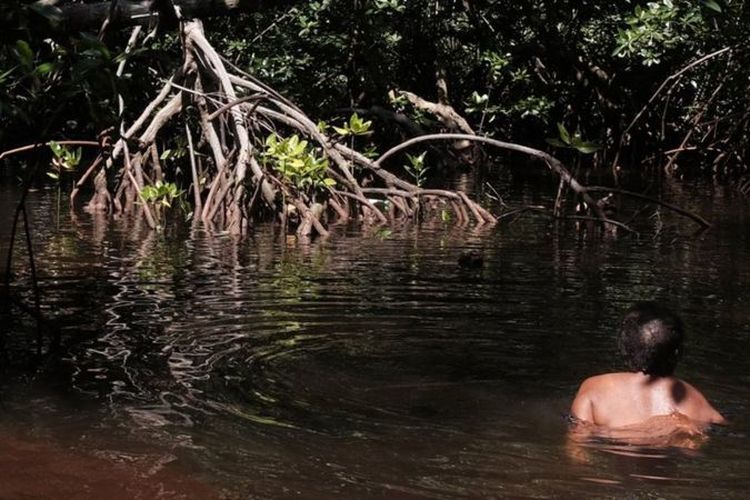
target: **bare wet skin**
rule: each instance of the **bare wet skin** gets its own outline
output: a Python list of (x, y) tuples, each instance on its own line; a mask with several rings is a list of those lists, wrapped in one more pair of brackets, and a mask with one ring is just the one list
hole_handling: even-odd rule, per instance
[(708, 440), (709, 425), (696, 422), (681, 413), (673, 413), (668, 415), (658, 415), (641, 422), (620, 427), (600, 426), (583, 422), (573, 424), (569, 430), (567, 448), (569, 456), (577, 461), (587, 461), (592, 449), (624, 454), (629, 453), (637, 456), (643, 450), (655, 451), (661, 449), (665, 451), (669, 448), (685, 450), (699, 450)]
[[(64, 211), (58, 231), (52, 193), (36, 192), (31, 204), (44, 313), (54, 317), (63, 334), (63, 355), (28, 370), (24, 365), (33, 355), (35, 332), (29, 321), (13, 322), (5, 343), (11, 363), (0, 385), (0, 498), (108, 498), (207, 498), (226, 492), (229, 498), (527, 498), (532, 497), (745, 498), (750, 467), (750, 364), (745, 353), (750, 352), (750, 235), (745, 229), (748, 208), (717, 195), (695, 209), (717, 223), (710, 233), (691, 239), (680, 237), (692, 230), (667, 220), (659, 235), (640, 238), (595, 238), (530, 217), (491, 231), (441, 225), (383, 231), (336, 228), (331, 239), (304, 244), (279, 237), (264, 226), (243, 242), (188, 229), (153, 236), (123, 220), (110, 225), (85, 213), (72, 222)], [(699, 388), (732, 423), (719, 429), (692, 429), (666, 416), (656, 440), (637, 429), (570, 437), (565, 417), (580, 381), (595, 374), (620, 370), (614, 333), (625, 309), (641, 298), (671, 303), (687, 323), (686, 351), (675, 375)], [(485, 264), (477, 269), (458, 266), (458, 258), (469, 249), (481, 252)], [(534, 204), (535, 193), (521, 189), (511, 194)], [(671, 399), (682, 400), (680, 385), (671, 385)], [(0, 213), (11, 213), (4, 206), (7, 192), (0, 192)], [(29, 278), (21, 265), (19, 283)]]
[[(726, 421), (695, 387), (675, 377), (669, 376), (660, 377), (631, 372), (620, 372), (596, 375), (583, 382), (571, 408), (572, 414), (580, 420), (603, 427), (618, 428), (628, 428), (639, 424), (644, 430), (648, 429), (647, 422), (659, 416), (681, 415), (698, 423), (709, 424), (713, 423), (722, 424)], [(664, 431), (664, 425), (671, 420), (661, 420), (655, 430), (660, 433)], [(674, 421), (676, 426), (679, 421)]]

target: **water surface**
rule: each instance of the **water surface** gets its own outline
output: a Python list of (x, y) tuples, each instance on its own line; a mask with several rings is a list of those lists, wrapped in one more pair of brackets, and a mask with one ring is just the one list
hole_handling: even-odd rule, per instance
[[(35, 191), (29, 200), (44, 313), (62, 330), (62, 353), (33, 365), (34, 325), (16, 312), (5, 323), (7, 357), (1, 390), (0, 431), (12, 443), (0, 451), (0, 486), (11, 469), (8, 458), (45, 443), (47, 458), (67, 453), (93, 471), (88, 480), (95, 492), (98, 469), (85, 460), (99, 460), (103, 476), (112, 466), (143, 481), (143, 498), (153, 497), (155, 484), (162, 498), (207, 498), (212, 493), (230, 498), (448, 498), (608, 496), (709, 498), (743, 497), (750, 480), (748, 399), (750, 395), (750, 306), (748, 288), (750, 247), (747, 201), (719, 188), (672, 186), (665, 195), (715, 221), (714, 229), (693, 237), (693, 227), (660, 211), (643, 221), (641, 238), (610, 234), (602, 237), (531, 215), (486, 230), (443, 224), (400, 227), (391, 231), (339, 227), (327, 241), (297, 242), (264, 225), (244, 241), (181, 226), (155, 235), (127, 219), (111, 224), (85, 213), (56, 215), (55, 191)], [(697, 385), (732, 422), (698, 450), (661, 449), (619, 454), (597, 446), (570, 450), (564, 417), (579, 382), (588, 375), (620, 368), (613, 338), (620, 316), (633, 301), (646, 299), (665, 301), (682, 314), (689, 328), (686, 354), (677, 374)], [(457, 257), (468, 248), (483, 252), (484, 268), (470, 271), (457, 266)], [(16, 292), (29, 299), (28, 267), (18, 255)], [(0, 197), (4, 222), (18, 190), (5, 181)], [(36, 472), (63, 481), (52, 465)], [(69, 472), (68, 483), (87, 482), (86, 475)], [(26, 486), (34, 491), (33, 470)]]

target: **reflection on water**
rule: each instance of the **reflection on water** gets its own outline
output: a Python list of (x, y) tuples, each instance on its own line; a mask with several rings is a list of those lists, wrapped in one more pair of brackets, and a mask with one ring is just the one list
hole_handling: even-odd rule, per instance
[[(580, 464), (591, 464), (594, 460), (594, 454), (605, 453), (629, 457), (658, 459), (667, 458), (669, 452), (681, 451), (686, 457), (697, 456), (696, 452), (708, 442), (709, 425), (696, 423), (680, 413), (675, 413), (668, 415), (658, 415), (640, 423), (617, 428), (600, 427), (586, 422), (573, 421), (568, 431), (566, 447), (568, 457), (574, 462)], [(680, 480), (680, 478), (670, 478), (650, 474), (648, 478), (665, 480), (670, 479)], [(637, 474), (633, 477), (645, 478), (645, 474)]]
[[(63, 216), (57, 230), (51, 196), (40, 191), (32, 199), (44, 310), (62, 328), (64, 353), (31, 373), (17, 364), (33, 346), (32, 325), (16, 318), (11, 326), (0, 423), (28, 439), (52, 440), (56, 447), (122, 463), (129, 447), (173, 473), (180, 473), (241, 498), (338, 497), (449, 498), (583, 496), (743, 496), (750, 460), (747, 450), (750, 327), (747, 212), (744, 202), (713, 193), (695, 208), (718, 223), (713, 230), (696, 238), (686, 238), (693, 228), (664, 214), (649, 219), (642, 238), (595, 237), (530, 215), (494, 229), (477, 230), (440, 225), (382, 231), (338, 228), (330, 240), (304, 243), (277, 237), (271, 227), (262, 227), (245, 242), (184, 227), (160, 236), (126, 219), (111, 225), (92, 215)], [(588, 443), (583, 461), (570, 456), (564, 414), (582, 378), (618, 367), (613, 331), (624, 309), (641, 298), (666, 301), (683, 314), (689, 329), (687, 352), (678, 374), (701, 388), (733, 423), (688, 456), (677, 448), (637, 450)], [(459, 255), (470, 248), (483, 252), (484, 268), (467, 270), (457, 265)], [(9, 203), (12, 191), (5, 186), (0, 203)], [(29, 276), (19, 264), (19, 284)]]

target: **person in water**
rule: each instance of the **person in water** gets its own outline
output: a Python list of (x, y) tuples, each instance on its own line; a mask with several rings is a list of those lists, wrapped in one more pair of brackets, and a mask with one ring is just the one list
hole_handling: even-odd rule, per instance
[(598, 375), (586, 379), (581, 385), (571, 407), (571, 414), (579, 423), (592, 425), (602, 429), (632, 429), (647, 433), (652, 429), (662, 433), (664, 425), (685, 426), (687, 422), (705, 426), (709, 424), (724, 423), (725, 419), (707, 400), (700, 391), (688, 383), (672, 375), (681, 354), (684, 337), (684, 327), (679, 317), (666, 308), (649, 301), (635, 304), (625, 315), (618, 337), (620, 351), (631, 371)]

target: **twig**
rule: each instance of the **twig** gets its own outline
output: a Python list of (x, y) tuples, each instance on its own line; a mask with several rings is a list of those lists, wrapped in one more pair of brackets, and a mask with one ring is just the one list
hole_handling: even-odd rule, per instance
[(679, 78), (685, 73), (695, 67), (713, 58), (732, 50), (735, 46), (729, 46), (718, 50), (704, 56), (688, 64), (675, 73), (668, 76), (652, 95), (647, 102), (635, 116), (621, 134), (618, 145), (612, 165), (613, 172), (615, 170), (619, 161), (619, 157), (627, 135), (668, 84), (672, 81)]
[(545, 152), (529, 147), (497, 140), (485, 137), (467, 134), (430, 134), (408, 140), (392, 148), (382, 155), (374, 164), (379, 168), (384, 161), (395, 154), (421, 142), (443, 140), (466, 140), (486, 143), (493, 146), (523, 153), (536, 157), (545, 161), (549, 168), (558, 174), (575, 192), (579, 194), (601, 219), (607, 219), (602, 210), (588, 194), (585, 187), (578, 182), (559, 160)]
[(101, 146), (100, 142), (92, 141), (68, 140), (63, 141), (51, 141), (43, 143), (32, 144), (8, 150), (0, 153), (0, 161), (7, 156), (11, 156), (20, 153), (37, 149), (38, 148), (47, 147), (54, 143), (61, 145), (72, 146), (82, 146), (99, 147)]
[(547, 207), (539, 205), (530, 205), (526, 206), (506, 212), (496, 217), (500, 220), (520, 214), (524, 212), (532, 210), (543, 211), (547, 211), (548, 209)]
[(108, 13), (101, 26), (99, 30), (98, 37), (100, 41), (103, 41), (106, 30), (109, 26), (112, 18), (114, 18), (117, 7), (118, 0), (111, 0)]
[(661, 200), (638, 193), (620, 189), (603, 186), (589, 186), (585, 188), (590, 192), (610, 192), (643, 200), (662, 206), (669, 209), (694, 221), (705, 228), (709, 228), (713, 225), (702, 217), (689, 211)]
[(265, 98), (265, 95), (260, 93), (256, 93), (251, 95), (240, 98), (231, 102), (225, 104), (213, 112), (207, 117), (208, 121), (211, 121), (224, 112), (233, 107), (244, 103), (250, 101), (255, 101), (260, 100)]
[(704, 104), (701, 110), (697, 113), (692, 121), (692, 126), (683, 139), (677, 151), (671, 155), (667, 163), (664, 168), (667, 172), (674, 163), (684, 147), (685, 147), (696, 129), (696, 127), (711, 104), (722, 88), (727, 75), (725, 75), (721, 82), (714, 90), (710, 97)]
[(142, 186), (140, 186), (133, 175), (130, 163), (130, 156), (126, 143), (125, 148), (125, 154), (126, 172), (136, 191), (137, 195), (141, 200), (145, 215), (150, 228), (152, 229), (156, 228), (156, 222), (152, 214), (147, 202), (143, 196), (142, 191)]
[(490, 188), (493, 192), (495, 196), (493, 197), (488, 195), (491, 199), (493, 198), (503, 207), (507, 207), (507, 205), (504, 201), (502, 197), (492, 185), (488, 182), (486, 182), (485, 185)]
[(70, 195), (70, 202), (72, 208), (76, 197), (80, 189), (91, 174), (96, 168), (103, 160), (103, 157), (100, 153), (94, 161), (89, 167), (86, 171), (76, 183)]
[(678, 71), (668, 76), (657, 89), (648, 101), (636, 115), (625, 129), (621, 135), (624, 136), (628, 133), (658, 96), (668, 83), (681, 76), (686, 72), (695, 67), (734, 48), (734, 46), (728, 46), (706, 55), (688, 64)]
[(609, 224), (624, 229), (629, 232), (638, 236), (641, 234), (631, 228), (627, 225), (619, 221), (607, 218), (602, 218), (586, 216), (565, 215), (557, 217), (561, 219), (584, 220), (598, 222)]
[(252, 46), (259, 40), (269, 31), (272, 29), (279, 23), (286, 18), (292, 16), (296, 16), (297, 14), (296, 10), (291, 9), (286, 12), (275, 19), (265, 28), (257, 35), (250, 41), (249, 45)]
[(200, 193), (200, 189), (198, 176), (196, 166), (192, 135), (187, 123), (185, 123), (185, 130), (187, 136), (193, 182), (193, 190), (195, 207), (193, 213), (197, 214), (202, 212), (202, 203)]

